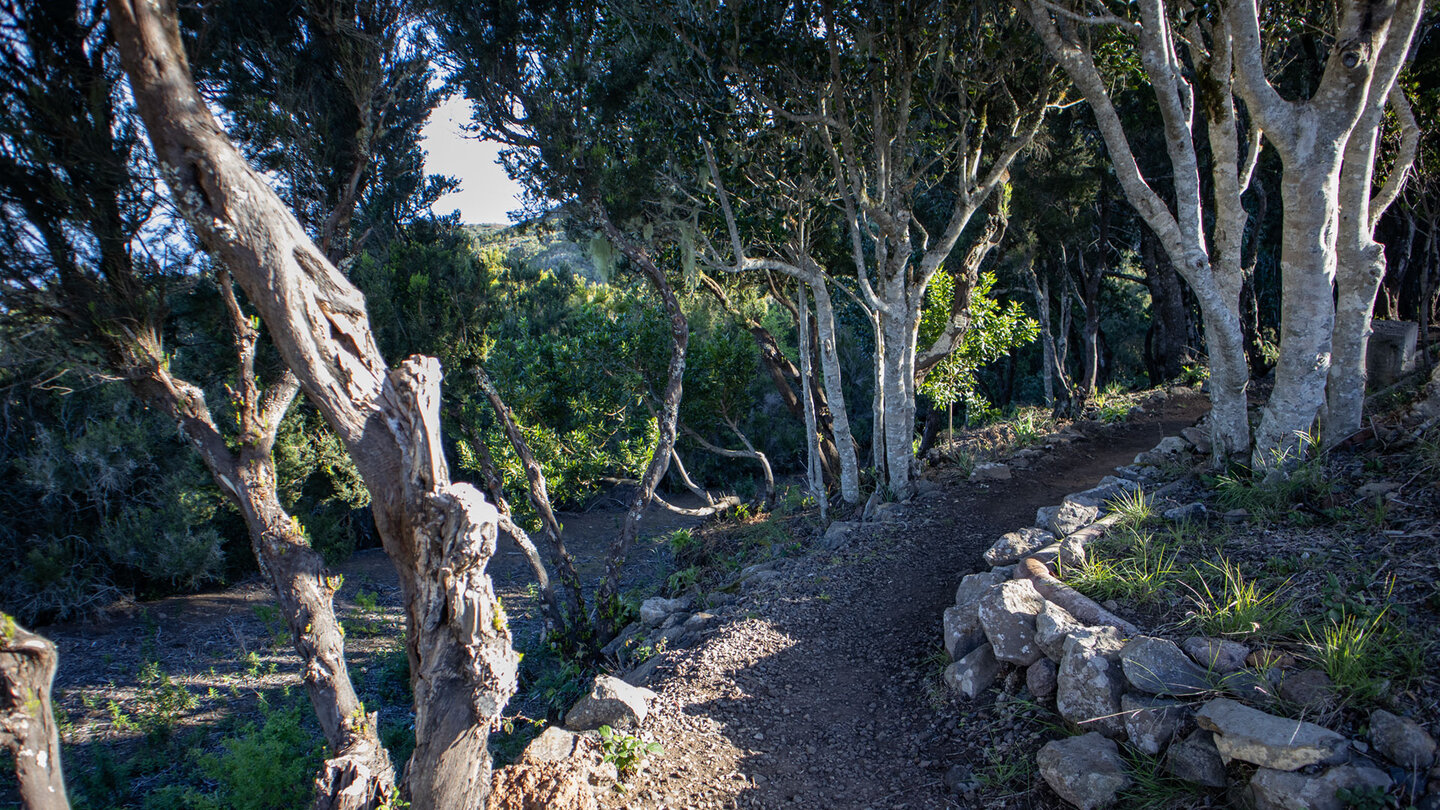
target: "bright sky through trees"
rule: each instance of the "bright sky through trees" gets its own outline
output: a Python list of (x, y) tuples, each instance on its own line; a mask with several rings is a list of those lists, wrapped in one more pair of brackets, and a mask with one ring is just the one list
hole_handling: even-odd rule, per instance
[(519, 209), (519, 186), (507, 176), (498, 162), (500, 145), (493, 142), (483, 142), (467, 136), (462, 128), (469, 118), (468, 104), (463, 98), (451, 98), (437, 108), (423, 131), (424, 146), (427, 151), (427, 170), (459, 178), (461, 185), (459, 189), (441, 198), (435, 205), (435, 211), (442, 214), (458, 209), (465, 224), (509, 223), (508, 212)]

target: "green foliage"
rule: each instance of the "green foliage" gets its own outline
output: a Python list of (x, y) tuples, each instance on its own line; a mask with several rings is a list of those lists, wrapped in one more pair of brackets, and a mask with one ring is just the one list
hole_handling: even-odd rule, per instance
[(604, 762), (613, 763), (621, 774), (628, 774), (634, 772), (647, 756), (662, 753), (664, 747), (658, 743), (647, 743), (636, 736), (622, 731), (618, 731), (607, 725), (602, 725), (599, 730)]
[[(1334, 488), (1327, 474), (1325, 457), (1319, 450), (1318, 438), (1310, 434), (1299, 434), (1297, 446), (1276, 452), (1265, 475), (1243, 471), (1223, 474), (1217, 478), (1216, 489), (1219, 503), (1227, 509), (1245, 509), (1258, 519), (1276, 521), (1284, 519), (1305, 521), (1314, 511), (1331, 503)], [(1307, 507), (1309, 511), (1298, 512), (1293, 508), (1297, 505)]]
[(1153, 502), (1146, 494), (1143, 489), (1136, 489), (1132, 491), (1123, 492), (1106, 503), (1112, 513), (1118, 516), (1118, 525), (1134, 529), (1139, 527), (1151, 520), (1155, 513)]
[[(957, 402), (981, 409), (989, 405), (979, 393), (976, 372), (983, 365), (1003, 357), (1016, 348), (1034, 342), (1039, 335), (1039, 323), (1025, 314), (1019, 302), (1013, 300), (1003, 304), (991, 296), (997, 277), (988, 271), (980, 276), (972, 292), (970, 311), (971, 323), (958, 349), (929, 372), (919, 389), (936, 405), (943, 407)], [(926, 291), (926, 304), (921, 317), (919, 342), (927, 346), (942, 332), (949, 317), (955, 281), (944, 271), (936, 273)]]
[(119, 386), (109, 385), (66, 393), (32, 388), (25, 378), (0, 369), (0, 384), (13, 395), (10, 428), (0, 435), (0, 573), (0, 603), (25, 623), (74, 617), (96, 609), (127, 592), (149, 596), (194, 588), (223, 577), (227, 516), (221, 512), (222, 500), (193, 453), (179, 442), (172, 425), (144, 407)]
[(284, 507), (295, 517), (311, 545), (331, 564), (346, 560), (355, 549), (357, 535), (353, 522), (355, 511), (369, 505), (369, 493), (342, 443), (313, 408), (302, 404), (290, 409), (280, 426), (274, 449), (278, 494)]
[(162, 739), (169, 737), (175, 724), (184, 713), (194, 709), (198, 704), (198, 698), (181, 684), (176, 684), (156, 661), (144, 665), (138, 674), (139, 688), (137, 698), (138, 705), (136, 726), (150, 736)]
[(287, 810), (308, 805), (313, 794), (313, 779), (325, 757), (325, 746), (310, 718), (308, 707), (303, 701), (291, 701), (289, 705), (273, 708), (262, 701), (260, 721), (243, 724), (236, 732), (221, 742), (221, 753), (201, 756), (198, 763), (200, 771), (217, 786), (214, 790), (203, 793), (192, 791), (187, 797), (189, 805), (197, 810)]

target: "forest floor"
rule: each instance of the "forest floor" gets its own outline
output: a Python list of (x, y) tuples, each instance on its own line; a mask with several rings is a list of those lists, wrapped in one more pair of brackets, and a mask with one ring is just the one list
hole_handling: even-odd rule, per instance
[(604, 799), (608, 807), (669, 809), (723, 807), (869, 808), (891, 810), (971, 806), (946, 786), (944, 776), (955, 763), (967, 763), (996, 787), (1030, 793), (1018, 762), (997, 761), (996, 752), (1021, 739), (994, 740), (988, 731), (1011, 737), (1039, 733), (1018, 730), (1010, 717), (1026, 709), (984, 698), (962, 713), (948, 710), (952, 699), (942, 681), (941, 613), (953, 602), (957, 581), (982, 567), (981, 554), (1001, 534), (1032, 522), (1037, 508), (1059, 502), (1068, 493), (1086, 489), (1164, 437), (1194, 423), (1209, 407), (1202, 397), (1187, 391), (1166, 400), (1160, 408), (1119, 424), (1084, 423), (1072, 435), (1006, 481), (972, 483), (944, 464), (933, 471), (942, 488), (906, 506), (899, 521), (865, 525), (847, 550), (800, 555), (731, 612), (732, 619), (694, 649), (670, 652), (648, 682), (660, 694), (641, 736), (664, 747), (626, 787)]
[[(1008, 757), (1010, 749), (1033, 751), (1045, 729), (1028, 702), (993, 692), (958, 711), (942, 680), (941, 615), (962, 575), (981, 569), (980, 555), (1000, 534), (1031, 523), (1037, 509), (1090, 486), (1163, 438), (1195, 422), (1209, 405), (1190, 389), (1177, 389), (1123, 423), (1076, 423), (1006, 481), (968, 482), (962, 465), (940, 463), (926, 473), (940, 487), (903, 507), (898, 520), (864, 525), (846, 548), (831, 553), (802, 535), (766, 551), (779, 559), (778, 575), (727, 607), (699, 645), (665, 652), (648, 682), (659, 694), (642, 735), (665, 748), (604, 801), (613, 808), (762, 807), (931, 808), (973, 806), (1053, 806), (1026, 756)], [(104, 620), (43, 628), (60, 646), (59, 701), (70, 781), (81, 807), (189, 807), (257, 784), (255, 762), (276, 760), (286, 728), (267, 731), (281, 706), (303, 723), (308, 709), (298, 686), (298, 664), (264, 585), (256, 581), (223, 591), (131, 606)], [(384, 553), (368, 549), (337, 568), (346, 577), (336, 605), (345, 618), (352, 675), (368, 707), (381, 709), (382, 737), (403, 760), (410, 721), (398, 586)], [(532, 579), (518, 551), (504, 543), (491, 567), (521, 648), (539, 651)], [(699, 521), (654, 509), (625, 579), (635, 595), (660, 589), (673, 564), (666, 536)], [(591, 580), (623, 513), (606, 509), (564, 516), (567, 543)], [(956, 763), (965, 764), (982, 790), (966, 799), (945, 785), (945, 776)], [(516, 701), (515, 716), (544, 714), (545, 684), (525, 683), (532, 704)], [(317, 751), (290, 763), (298, 791)]]

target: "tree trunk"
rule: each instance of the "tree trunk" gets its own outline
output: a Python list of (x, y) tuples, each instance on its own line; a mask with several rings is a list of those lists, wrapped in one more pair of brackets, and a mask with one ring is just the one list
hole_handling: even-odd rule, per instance
[(69, 806), (63, 777), (58, 727), (52, 712), (52, 686), (58, 663), (58, 656), (55, 645), (47, 639), (20, 626), (8, 614), (0, 613), (0, 741), (13, 756), (23, 810), (68, 810)]
[[(1282, 291), (1281, 346), (1275, 387), (1257, 430), (1252, 463), (1258, 469), (1282, 471), (1295, 460), (1302, 436), (1310, 433), (1326, 401), (1337, 314), (1333, 293), (1337, 262), (1341, 175), (1349, 141), (1357, 138), (1356, 149), (1366, 150), (1365, 139), (1373, 139), (1381, 118), (1366, 113), (1385, 101), (1408, 52), (1424, 0), (1350, 0), (1339, 7), (1334, 33), (1337, 44), (1327, 55), (1322, 75), (1311, 97), (1297, 102), (1283, 99), (1266, 77), (1256, 0), (1236, 0), (1225, 7), (1234, 41), (1236, 85), (1252, 116), (1276, 146), (1283, 164), (1281, 184), (1284, 215), (1281, 252)], [(1365, 289), (1374, 290), (1367, 276), (1374, 273), (1374, 254), (1358, 245), (1355, 283), (1346, 281), (1342, 290), (1343, 329), (1362, 335), (1346, 350), (1353, 352), (1368, 328), (1369, 303), (1361, 304)], [(1369, 198), (1368, 182), (1360, 192), (1358, 179), (1356, 197)], [(1353, 223), (1373, 234), (1373, 222)], [(1353, 368), (1340, 372), (1352, 384)], [(1354, 411), (1353, 403), (1342, 404), (1348, 413)]]
[(622, 529), (610, 546), (607, 556), (605, 578), (596, 595), (597, 618), (602, 636), (613, 637), (621, 628), (617, 626), (619, 586), (624, 565), (631, 547), (638, 536), (640, 520), (669, 464), (677, 430), (689, 333), (687, 321), (677, 297), (664, 274), (645, 250), (631, 243), (611, 221), (607, 212), (596, 203), (594, 213), (606, 235), (645, 276), (661, 299), (669, 320), (671, 349), (659, 423), (659, 435), (652, 457), (628, 506)]
[(1333, 444), (1361, 429), (1366, 385), (1366, 357), (1376, 295), (1386, 273), (1385, 249), (1373, 236), (1386, 207), (1398, 195), (1416, 155), (1420, 131), (1402, 88), (1396, 86), (1390, 93), (1392, 105), (1402, 126), (1402, 147), (1388, 178), (1372, 204), (1371, 189), (1385, 104), (1372, 97), (1346, 146), (1340, 180), (1336, 316), (1333, 337), (1333, 357), (1327, 381), (1327, 398), (1324, 425), (1327, 444)]
[(1179, 278), (1167, 256), (1156, 250), (1156, 241), (1147, 227), (1142, 238), (1142, 260), (1146, 270), (1146, 279), (1152, 302), (1150, 335), (1147, 344), (1147, 363), (1152, 384), (1159, 385), (1175, 378), (1181, 373), (1186, 352), (1189, 332), (1188, 323), (1189, 319)]
[(811, 359), (809, 309), (805, 282), (798, 282), (797, 286), (797, 332), (801, 362), (803, 394), (805, 404), (806, 446), (806, 478), (808, 490), (820, 506), (822, 522), (826, 516), (828, 500), (821, 478), (816, 412), (810, 386), (811, 378)]
[(553, 511), (543, 469), (534, 456), (513, 415), (484, 369), (476, 368), (475, 373), (478, 384), (492, 406), (514, 451), (519, 459), (526, 476), (530, 501), (540, 517), (547, 538), (550, 563), (559, 576), (565, 591), (564, 609), (553, 593), (545, 594), (546, 602), (550, 604), (557, 631), (565, 635), (572, 644), (580, 644), (586, 622), (582, 585), (572, 557), (564, 544), (562, 528)]
[(232, 272), (265, 323), (285, 363), (295, 372), (305, 393), (346, 445), (371, 494), (377, 527), (399, 577), (406, 606), (417, 746), (406, 772), (405, 792), (416, 810), (484, 806), (489, 790), (488, 729), (515, 690), (518, 661), (505, 618), (484, 569), (495, 549), (497, 513), (477, 489), (450, 482), (439, 431), (439, 365), (431, 358), (413, 358), (391, 371), (376, 349), (360, 292), (322, 254), (262, 176), (254, 171), (230, 142), (195, 87), (183, 49), (172, 0), (110, 0), (110, 18), (138, 110), (148, 130), (156, 157), (181, 213), (207, 247)]
[(857, 454), (850, 426), (837, 347), (833, 307), (824, 275), (817, 273), (811, 287), (814, 297), (820, 364), (831, 415), (831, 426), (840, 469), (840, 487), (842, 499), (850, 505), (859, 501), (859, 480)]

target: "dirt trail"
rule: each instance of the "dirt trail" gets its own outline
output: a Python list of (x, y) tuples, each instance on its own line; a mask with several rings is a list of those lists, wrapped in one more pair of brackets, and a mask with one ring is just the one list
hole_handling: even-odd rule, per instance
[(1094, 429), (1089, 439), (1053, 450), (1011, 480), (984, 485), (957, 482), (906, 508), (903, 522), (876, 525), (838, 556), (816, 554), (790, 564), (782, 577), (742, 606), (735, 619), (696, 648), (671, 654), (652, 679), (660, 696), (645, 729), (665, 747), (625, 795), (610, 796), (609, 806), (632, 808), (775, 807), (870, 808), (890, 810), (965, 806), (942, 785), (947, 768), (965, 762), (974, 735), (937, 682), (941, 613), (951, 603), (958, 578), (977, 569), (981, 552), (1000, 534), (1031, 522), (1036, 509), (1091, 485), (1166, 435), (1172, 435), (1204, 412), (1198, 397), (1172, 401), (1163, 412), (1130, 424)]

